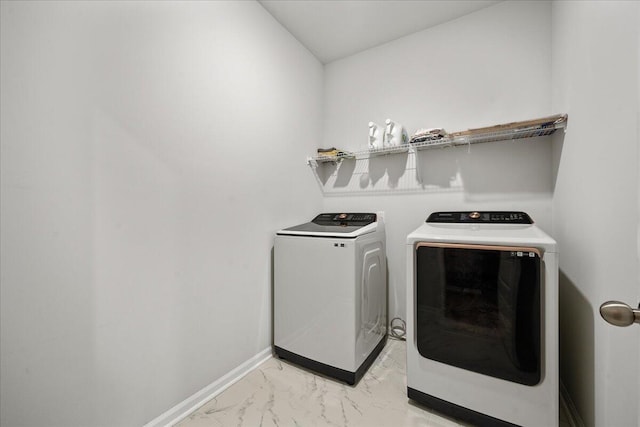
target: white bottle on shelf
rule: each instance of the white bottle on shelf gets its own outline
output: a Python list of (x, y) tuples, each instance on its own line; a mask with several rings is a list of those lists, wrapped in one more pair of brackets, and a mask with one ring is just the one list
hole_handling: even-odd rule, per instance
[(373, 150), (383, 148), (384, 140), (383, 136), (383, 132), (379, 125), (373, 122), (369, 122), (368, 127), (369, 125), (369, 130), (368, 149)]
[(384, 147), (396, 147), (408, 143), (408, 134), (405, 128), (400, 124), (395, 122), (388, 118), (385, 123), (386, 123), (384, 135)]

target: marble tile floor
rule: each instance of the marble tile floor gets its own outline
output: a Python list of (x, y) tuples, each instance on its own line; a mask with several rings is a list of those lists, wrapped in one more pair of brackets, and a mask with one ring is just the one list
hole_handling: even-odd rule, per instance
[[(280, 427), (334, 426), (339, 427), (398, 427), (405, 426), (448, 427), (469, 426), (464, 423), (429, 411), (409, 401), (406, 396), (405, 362), (406, 358), (405, 342), (389, 339), (386, 346), (366, 374), (355, 387), (318, 375), (277, 358), (271, 358), (177, 424), (181, 427), (269, 427), (273, 426)], [(561, 414), (559, 427), (570, 427), (565, 417)]]

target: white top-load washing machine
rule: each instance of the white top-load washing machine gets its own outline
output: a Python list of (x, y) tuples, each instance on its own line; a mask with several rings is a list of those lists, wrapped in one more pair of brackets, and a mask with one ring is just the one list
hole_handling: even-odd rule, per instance
[(410, 399), (475, 425), (492, 426), (557, 426), (559, 421), (558, 336), (558, 266), (556, 242), (536, 226), (527, 214), (522, 212), (439, 212), (431, 215), (423, 225), (407, 237), (407, 392)]
[(380, 215), (373, 213), (322, 213), (310, 222), (278, 231), (274, 246), (274, 351), (277, 356), (315, 371), (353, 385), (361, 378), (383, 348), (387, 338), (387, 285), (384, 223)]

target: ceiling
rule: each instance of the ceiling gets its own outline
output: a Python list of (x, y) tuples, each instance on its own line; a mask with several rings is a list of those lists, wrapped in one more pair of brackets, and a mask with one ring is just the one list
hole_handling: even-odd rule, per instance
[(266, 10), (323, 63), (328, 63), (413, 33), (460, 17), (500, 2), (499, 1), (471, 0), (293, 0), (258, 0)]

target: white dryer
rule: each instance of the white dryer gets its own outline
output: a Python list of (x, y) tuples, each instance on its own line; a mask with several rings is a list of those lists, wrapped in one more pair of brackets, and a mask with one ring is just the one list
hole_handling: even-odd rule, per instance
[(559, 413), (558, 347), (558, 266), (556, 242), (536, 226), (527, 214), (522, 212), (439, 212), (431, 215), (423, 225), (407, 237), (407, 392), (410, 399), (464, 421), (483, 426), (557, 426)]
[(384, 221), (376, 213), (322, 213), (310, 222), (278, 231), (274, 246), (274, 351), (277, 356), (320, 373), (351, 384), (357, 383), (385, 345), (387, 334), (387, 289)]

